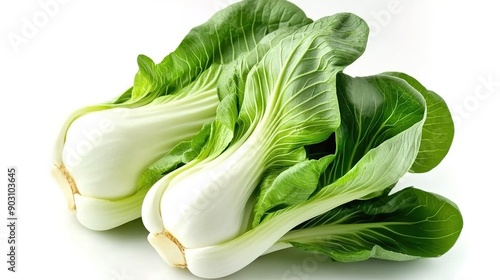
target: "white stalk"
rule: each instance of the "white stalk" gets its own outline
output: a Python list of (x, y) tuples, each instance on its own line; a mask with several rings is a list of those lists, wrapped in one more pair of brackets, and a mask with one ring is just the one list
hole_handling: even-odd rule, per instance
[(189, 139), (198, 132), (202, 125), (209, 122), (214, 118), (217, 101), (217, 96), (212, 92), (206, 92), (202, 94), (197, 94), (191, 98), (187, 97), (158, 105), (133, 108), (117, 108), (95, 112), (83, 116), (75, 120), (68, 130), (62, 153), (63, 164), (74, 179), (80, 194), (85, 196), (114, 199), (130, 195), (136, 191), (137, 179), (147, 166), (151, 164), (178, 143)]
[(212, 161), (204, 164), (194, 172), (175, 177), (163, 194), (160, 205), (162, 221), (165, 230), (171, 234), (184, 246), (188, 248), (196, 248), (220, 243), (232, 239), (246, 230), (247, 222), (244, 218), (248, 209), (245, 206), (251, 195), (257, 185), (263, 171), (266, 154), (258, 149), (262, 145), (258, 131), (254, 132), (234, 153), (226, 153)]
[[(140, 217), (140, 209), (146, 190), (138, 190), (137, 183), (139, 177), (145, 169), (181, 141), (190, 139), (207, 123), (214, 119), (218, 100), (215, 88), (198, 93), (189, 95), (160, 104), (152, 104), (134, 108), (116, 108), (88, 113), (74, 120), (68, 129), (61, 155), (61, 163), (55, 163), (55, 167), (68, 182), (66, 188), (71, 188), (66, 192), (69, 200), (74, 200), (74, 207), (77, 211), (77, 217), (82, 224), (91, 229), (102, 230), (111, 228)], [(122, 202), (125, 199), (137, 201), (128, 205)]]
[[(299, 224), (329, 210), (334, 207), (338, 206), (363, 196), (363, 192), (343, 196), (337, 200), (333, 201), (323, 200), (318, 199), (311, 203), (306, 204), (286, 212), (271, 220), (264, 222), (254, 229), (248, 231), (242, 235), (227, 242), (218, 245), (196, 248), (184, 248), (184, 255), (186, 266), (194, 275), (204, 278), (220, 278), (235, 273), (248, 265), (260, 256), (264, 254), (269, 253), (276, 249), (284, 249), (286, 245), (275, 247), (280, 238)], [(365, 189), (366, 194), (371, 192)]]

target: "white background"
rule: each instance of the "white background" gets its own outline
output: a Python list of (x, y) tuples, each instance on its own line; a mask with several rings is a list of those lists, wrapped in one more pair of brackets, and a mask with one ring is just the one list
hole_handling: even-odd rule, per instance
[[(108, 232), (93, 232), (82, 227), (67, 210), (62, 194), (49, 174), (53, 142), (60, 126), (70, 112), (79, 107), (112, 99), (131, 86), (136, 69), (136, 55), (143, 53), (158, 62), (174, 48), (191, 28), (204, 22), (217, 10), (233, 1), (229, 0), (183, 1), (93, 1), (61, 0), (49, 15), (41, 6), (50, 0), (2, 1), (0, 5), (0, 161), (0, 178), (5, 178), (0, 188), (0, 216), (3, 222), (6, 216), (6, 168), (12, 165), (18, 167), (18, 273), (7, 273), (7, 228), (2, 221), (0, 228), (0, 279), (15, 279), (58, 278), (111, 280), (154, 279), (196, 279), (187, 270), (168, 268), (146, 241), (146, 233), (139, 220)], [(352, 75), (368, 75), (386, 71), (402, 71), (414, 76), (428, 88), (440, 94), (448, 103), (456, 122), (456, 133), (452, 149), (440, 166), (429, 173), (405, 177), (402, 183), (445, 195), (458, 204), (464, 217), (464, 229), (455, 247), (442, 257), (402, 263), (372, 260), (366, 262), (346, 264), (314, 260), (308, 255), (289, 250), (263, 257), (227, 279), (283, 279), (287, 275), (294, 275), (296, 279), (407, 279), (462, 280), (498, 276), (496, 253), (500, 249), (496, 230), (498, 202), (499, 135), (496, 131), (500, 120), (500, 62), (498, 32), (500, 23), (497, 6), (493, 1), (412, 1), (293, 0), (313, 19), (343, 11), (353, 12), (366, 19), (372, 30), (366, 53), (345, 71)], [(36, 30), (24, 37), (22, 31), (27, 22), (36, 23)], [(16, 35), (25, 38), (20, 42), (11, 42)], [(290, 273), (297, 266), (303, 273)]]

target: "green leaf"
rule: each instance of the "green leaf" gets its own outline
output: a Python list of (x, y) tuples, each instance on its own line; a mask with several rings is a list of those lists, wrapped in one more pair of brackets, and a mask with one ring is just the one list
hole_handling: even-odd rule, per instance
[(311, 252), (326, 254), (336, 261), (347, 262), (361, 261), (371, 258), (375, 258), (399, 261), (425, 257), (438, 257), (447, 252), (455, 243), (459, 236), (463, 226), (461, 213), (454, 203), (438, 195), (413, 188), (407, 188), (387, 197), (381, 197), (364, 201), (355, 201), (336, 208), (306, 222), (284, 236), (279, 242), (287, 242), (298, 248)]
[(152, 90), (159, 85), (156, 84), (161, 81), (156, 72), (155, 65), (152, 59), (144, 55), (138, 55), (137, 60), (139, 70), (134, 79), (134, 85), (132, 91), (132, 100), (136, 100), (141, 98)]
[(246, 0), (231, 5), (214, 14), (207, 22), (192, 29), (173, 52), (164, 58), (159, 64), (152, 66), (151, 61), (143, 56), (139, 56), (138, 61), (140, 70), (136, 75), (132, 96), (135, 100), (152, 95), (157, 96), (170, 94), (190, 83), (198, 77), (202, 72), (213, 64), (226, 64), (235, 59), (241, 54), (250, 50), (267, 34), (281, 28), (298, 25), (304, 25), (311, 21), (298, 7), (286, 1)]
[[(284, 28), (272, 33), (267, 36), (252, 50), (233, 62), (231, 66), (226, 68), (219, 85), (219, 91), (223, 93), (228, 92), (237, 92), (239, 96), (240, 115), (235, 139), (242, 137), (248, 129), (252, 127), (260, 117), (256, 117), (258, 106), (262, 107), (267, 97), (268, 88), (275, 85), (275, 81), (268, 81), (269, 85), (263, 84), (255, 88), (248, 88), (254, 85), (253, 81), (247, 82), (250, 77), (249, 73), (253, 66), (266, 55), (267, 60), (259, 64), (281, 65), (275, 68), (283, 68), (293, 69), (295, 61), (299, 54), (295, 54), (289, 62), (280, 61), (280, 57), (285, 58), (281, 51), (285, 53), (296, 44), (290, 42), (299, 37), (322, 31), (329, 38), (323, 42), (332, 49), (325, 59), (331, 58), (328, 63), (339, 67), (337, 72), (353, 62), (365, 51), (368, 34), (368, 27), (365, 21), (356, 15), (348, 13), (341, 13), (322, 18), (300, 28)], [(310, 60), (310, 65), (304, 66), (308, 68), (319, 67), (312, 64), (316, 56), (321, 56), (325, 48), (319, 48), (316, 54), (311, 50), (308, 57), (301, 58)], [(265, 68), (252, 70), (261, 72), (258, 77), (264, 79), (268, 77), (274, 77), (272, 73), (280, 70), (278, 69), (271, 70), (266, 73), (261, 70)], [(280, 49), (275, 50), (275, 55), (267, 55), (268, 50), (277, 45), (281, 45)], [(258, 95), (246, 96), (246, 102), (244, 95), (249, 91), (253, 92), (257, 91)], [(312, 75), (319, 72), (310, 72), (308, 77), (311, 81), (317, 78)], [(305, 86), (315, 86), (314, 85), (296, 85), (299, 89)], [(297, 68), (295, 74), (305, 70)], [(296, 107), (295, 110), (299, 111), (302, 107)], [(302, 76), (300, 81), (307, 81)], [(302, 104), (304, 107), (311, 104)], [(301, 62), (301, 67), (306, 64)], [(282, 99), (287, 100), (288, 96)], [(288, 92), (292, 92), (289, 87)], [(324, 83), (320, 84), (325, 87)]]
[(213, 158), (222, 153), (233, 139), (234, 133), (234, 127), (236, 123), (238, 114), (237, 109), (237, 96), (235, 94), (224, 97), (217, 109), (216, 119), (211, 123), (211, 130), (207, 141), (204, 145), (198, 156), (198, 159), (204, 159)]
[(389, 72), (383, 74), (403, 79), (416, 89), (425, 98), (427, 110), (427, 115), (423, 130), (419, 153), (410, 171), (416, 173), (421, 173), (428, 172), (439, 164), (447, 154), (451, 146), (454, 135), (454, 126), (452, 117), (448, 107), (444, 99), (434, 92), (427, 89), (414, 78), (406, 74), (398, 72)]
[(264, 181), (261, 183), (259, 196), (257, 200), (257, 204), (253, 207), (259, 211), (254, 214), (253, 227), (258, 225), (262, 216), (268, 211), (273, 211), (306, 201), (316, 190), (319, 178), (333, 159), (333, 155), (322, 158), (318, 160), (312, 160), (302, 161), (287, 169), (274, 172), (266, 176)]
[(344, 74), (339, 74), (338, 84), (337, 88), (339, 96), (342, 124), (336, 134), (336, 157), (324, 179), (324, 183), (332, 182), (346, 174), (369, 151), (389, 139), (408, 129), (415, 124), (425, 119), (425, 104), (422, 96), (405, 82), (397, 78), (380, 75), (365, 77), (352, 78)]
[[(341, 125), (335, 133), (336, 140), (335, 154), (332, 162), (317, 182), (317, 190), (308, 200), (288, 207), (271, 212), (267, 209), (259, 209), (260, 205), (280, 205), (280, 201), (258, 201), (254, 213), (267, 213), (260, 222), (271, 222), (282, 215), (288, 216), (290, 212), (302, 211), (307, 220), (332, 208), (357, 199), (367, 199), (387, 193), (387, 188), (392, 188), (397, 181), (409, 170), (418, 152), (422, 128), (425, 118), (425, 103), (421, 95), (403, 80), (383, 75), (353, 78), (345, 74), (339, 74), (337, 81), (337, 91), (341, 116)], [(280, 188), (287, 189), (283, 184), (275, 184), (278, 193)], [(329, 149), (328, 145), (315, 147)]]
[[(341, 125), (333, 137), (328, 141), (309, 147), (317, 156), (335, 153), (335, 158), (330, 166), (318, 181), (318, 189), (334, 182), (346, 174), (372, 149), (389, 139), (408, 129), (425, 118), (425, 111), (424, 100), (416, 90), (401, 79), (383, 75), (356, 78), (352, 78), (344, 74), (339, 74), (337, 87), (341, 117)], [(396, 181), (386, 183), (386, 187), (373, 192), (370, 196), (372, 197), (387, 193), (395, 185)], [(261, 204), (273, 204), (269, 202), (258, 202), (256, 213), (265, 211), (259, 208)], [(274, 184), (272, 187), (279, 188), (279, 184)]]
[(351, 57), (347, 56), (345, 64), (350, 64), (360, 56), (365, 50), (369, 30), (367, 24), (362, 18), (350, 13), (339, 13), (334, 15), (322, 18), (303, 26), (297, 25), (279, 29), (265, 36), (256, 46), (253, 50), (242, 55), (237, 59), (232, 61), (221, 76), (221, 81), (219, 87), (219, 94), (223, 96), (228, 93), (233, 93), (237, 92), (240, 97), (240, 106), (243, 99), (245, 85), (247, 76), (252, 67), (268, 52), (270, 48), (277, 44), (286, 37), (294, 33), (301, 33), (310, 32), (314, 30), (322, 30), (331, 32), (332, 36), (336, 37), (341, 48), (348, 50), (345, 55), (351, 54)]
[[(258, 64), (252, 68), (246, 79), (242, 78), (245, 82), (245, 96), (241, 106), (236, 134), (242, 135), (246, 131), (252, 131), (258, 122), (257, 132), (262, 133), (261, 138), (280, 139), (280, 145), (274, 145), (270, 157), (274, 159), (282, 157), (298, 147), (323, 141), (339, 126), (339, 114), (336, 93), (336, 74), (341, 71), (361, 55), (364, 48), (361, 46), (357, 48), (351, 46), (356, 42), (361, 45), (366, 42), (359, 39), (363, 37), (367, 28), (366, 24), (360, 19), (352, 15), (343, 14), (329, 18), (329, 28), (322, 29), (306, 26), (274, 45)], [(356, 19), (357, 24), (349, 25), (350, 33), (344, 31), (345, 26), (337, 23), (342, 21), (337, 18)], [(258, 130), (271, 126), (273, 130)], [(328, 26), (317, 24), (322, 27)]]

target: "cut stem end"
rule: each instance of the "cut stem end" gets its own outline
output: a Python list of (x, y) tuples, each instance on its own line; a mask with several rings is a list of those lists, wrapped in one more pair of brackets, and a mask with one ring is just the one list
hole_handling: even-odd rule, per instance
[(186, 268), (187, 266), (185, 258), (184, 249), (185, 249), (179, 241), (173, 236), (168, 232), (164, 231), (164, 232), (155, 234), (151, 232), (148, 236), (149, 243), (153, 246), (158, 253), (169, 265), (173, 267)]

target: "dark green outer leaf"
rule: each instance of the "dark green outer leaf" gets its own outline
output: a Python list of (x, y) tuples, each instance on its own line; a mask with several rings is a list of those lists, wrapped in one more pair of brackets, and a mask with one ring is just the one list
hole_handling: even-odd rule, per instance
[(294, 246), (310, 252), (315, 252), (325, 254), (337, 261), (347, 262), (360, 261), (370, 258), (377, 258), (393, 260), (406, 260), (423, 257), (438, 257), (447, 252), (457, 241), (463, 226), (463, 220), (460, 212), (454, 203), (438, 195), (413, 188), (407, 188), (388, 197), (381, 197), (364, 201), (355, 201), (334, 209), (299, 226), (284, 237), (280, 241), (289, 242)]
[(328, 184), (343, 176), (370, 150), (387, 140), (407, 129), (420, 120), (425, 116), (425, 102), (420, 94), (406, 83), (398, 78), (380, 75), (353, 78), (341, 72), (338, 76), (337, 88), (342, 121), (339, 129), (336, 133), (336, 158), (332, 164), (331, 169), (325, 174), (324, 183)]
[(414, 78), (406, 74), (398, 72), (389, 72), (383, 74), (403, 79), (420, 92), (425, 99), (427, 110), (427, 114), (422, 133), (422, 138), (419, 153), (410, 171), (416, 173), (421, 173), (428, 172), (439, 164), (447, 154), (451, 146), (454, 136), (454, 126), (451, 114), (444, 99), (434, 92), (427, 89)]

